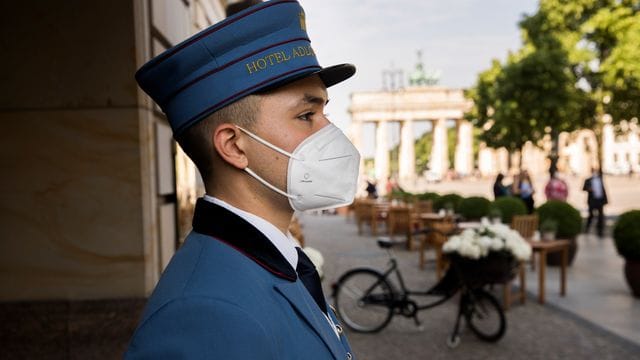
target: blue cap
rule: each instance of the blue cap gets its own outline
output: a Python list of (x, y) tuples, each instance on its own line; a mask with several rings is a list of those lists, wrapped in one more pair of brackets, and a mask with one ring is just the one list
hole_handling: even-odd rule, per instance
[(355, 67), (349, 63), (323, 68), (318, 63), (306, 31), (304, 10), (296, 0), (272, 0), (254, 6), (237, 13), (191, 37), (154, 58), (140, 68), (135, 76), (140, 86), (164, 111), (171, 125), (175, 137), (187, 128), (219, 109), (250, 94), (271, 89), (313, 74), (318, 74), (327, 88), (350, 77), (355, 73)]

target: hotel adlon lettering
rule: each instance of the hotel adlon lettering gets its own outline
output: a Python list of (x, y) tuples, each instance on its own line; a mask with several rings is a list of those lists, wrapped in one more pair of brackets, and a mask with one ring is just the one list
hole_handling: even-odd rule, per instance
[(289, 61), (297, 57), (314, 56), (314, 52), (310, 45), (305, 46), (299, 46), (290, 48), (290, 49), (274, 52), (254, 60), (245, 64), (249, 74), (253, 74), (272, 66)]

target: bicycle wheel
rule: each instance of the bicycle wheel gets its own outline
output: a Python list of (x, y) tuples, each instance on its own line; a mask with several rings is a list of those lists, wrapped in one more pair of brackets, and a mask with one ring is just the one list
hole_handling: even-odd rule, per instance
[(464, 313), (466, 321), (473, 333), (481, 340), (489, 342), (496, 342), (503, 336), (506, 330), (506, 322), (503, 310), (494, 296), (482, 289), (469, 290), (467, 297), (466, 311)]
[(338, 314), (344, 323), (351, 329), (357, 332), (370, 333), (377, 332), (384, 328), (390, 321), (393, 315), (393, 292), (390, 285), (380, 273), (370, 269), (357, 269), (344, 274), (339, 282), (335, 292), (335, 306)]

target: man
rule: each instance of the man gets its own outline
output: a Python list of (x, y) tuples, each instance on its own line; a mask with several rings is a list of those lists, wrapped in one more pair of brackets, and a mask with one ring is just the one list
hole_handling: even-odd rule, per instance
[(599, 237), (603, 237), (604, 227), (604, 217), (603, 208), (608, 202), (606, 191), (603, 182), (601, 170), (594, 168), (592, 171), (592, 176), (586, 180), (583, 186), (583, 191), (587, 191), (588, 195), (588, 209), (589, 213), (585, 231), (588, 232), (590, 228), (593, 218), (597, 214), (597, 233)]
[(351, 203), (356, 191), (359, 154), (341, 131), (330, 123), (323, 112), (328, 99), (326, 88), (350, 77), (356, 72), (352, 64), (344, 64), (322, 69), (318, 64), (306, 33), (304, 11), (295, 0), (274, 0), (252, 6), (197, 34), (145, 64), (136, 75), (139, 85), (163, 108), (174, 132), (174, 136), (199, 169), (206, 187), (206, 196), (197, 202), (193, 222), (193, 231), (168, 265), (148, 303), (125, 357), (131, 359), (352, 359), (349, 346), (332, 310), (327, 306), (316, 270), (287, 231), (294, 210), (326, 209)]

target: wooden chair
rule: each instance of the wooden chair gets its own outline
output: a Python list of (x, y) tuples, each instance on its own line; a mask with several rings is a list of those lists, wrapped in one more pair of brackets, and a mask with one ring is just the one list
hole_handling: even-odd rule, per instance
[(411, 209), (406, 206), (391, 206), (388, 211), (388, 234), (393, 239), (393, 234), (402, 234), (406, 235), (407, 241), (406, 245), (408, 250), (413, 250), (413, 232), (419, 224), (416, 222), (412, 216)]
[(432, 213), (434, 212), (433, 207), (433, 202), (430, 200), (419, 200), (414, 203), (413, 208), (413, 212), (417, 214), (424, 213)]
[(532, 214), (534, 215), (514, 215), (511, 224), (511, 228), (519, 232), (523, 238), (527, 240), (531, 240), (536, 230), (538, 230), (538, 224), (539, 220), (538, 215)]
[(362, 231), (363, 225), (367, 225), (371, 226), (371, 220), (372, 216), (371, 215), (373, 211), (373, 206), (374, 202), (369, 199), (361, 198), (354, 201), (355, 215), (356, 221), (358, 228), (358, 234), (362, 236)]
[[(511, 224), (511, 228), (519, 232), (522, 237), (527, 241), (531, 241), (535, 233), (538, 229), (539, 224), (539, 220), (538, 215), (532, 214), (534, 215), (514, 215)], [(535, 265), (535, 260), (532, 254), (531, 263), (531, 268), (534, 269)]]
[(436, 275), (439, 280), (441, 278), (448, 265), (442, 253), (442, 246), (447, 240), (449, 235), (455, 233), (456, 225), (453, 217), (446, 217), (441, 220), (433, 221), (430, 222), (425, 226), (437, 231), (432, 232), (421, 238), (419, 251), (420, 253), (419, 264), (421, 269), (424, 269), (425, 258), (424, 251), (427, 246), (432, 246), (435, 252), (436, 268)]
[(367, 199), (363, 198), (357, 200), (355, 206), (356, 220), (358, 227), (358, 234), (362, 236), (363, 229), (363, 225), (369, 225), (373, 236), (377, 235), (378, 225), (387, 223), (387, 215), (389, 207), (388, 203), (379, 203), (372, 199)]
[[(520, 234), (525, 240), (530, 241), (534, 235), (538, 228), (539, 219), (537, 215), (515, 215), (512, 219), (511, 228), (519, 232)], [(522, 304), (525, 304), (526, 275), (525, 277), (524, 263), (521, 262), (518, 269), (519, 289), (516, 294)], [(508, 310), (511, 304), (512, 294), (512, 281), (511, 281), (504, 284), (503, 293), (503, 306), (505, 310)]]
[(378, 225), (385, 224), (388, 228), (388, 215), (390, 207), (389, 203), (379, 203), (377, 202), (373, 204), (372, 209), (370, 215), (370, 219), (371, 231), (372, 235), (376, 236), (378, 232)]

